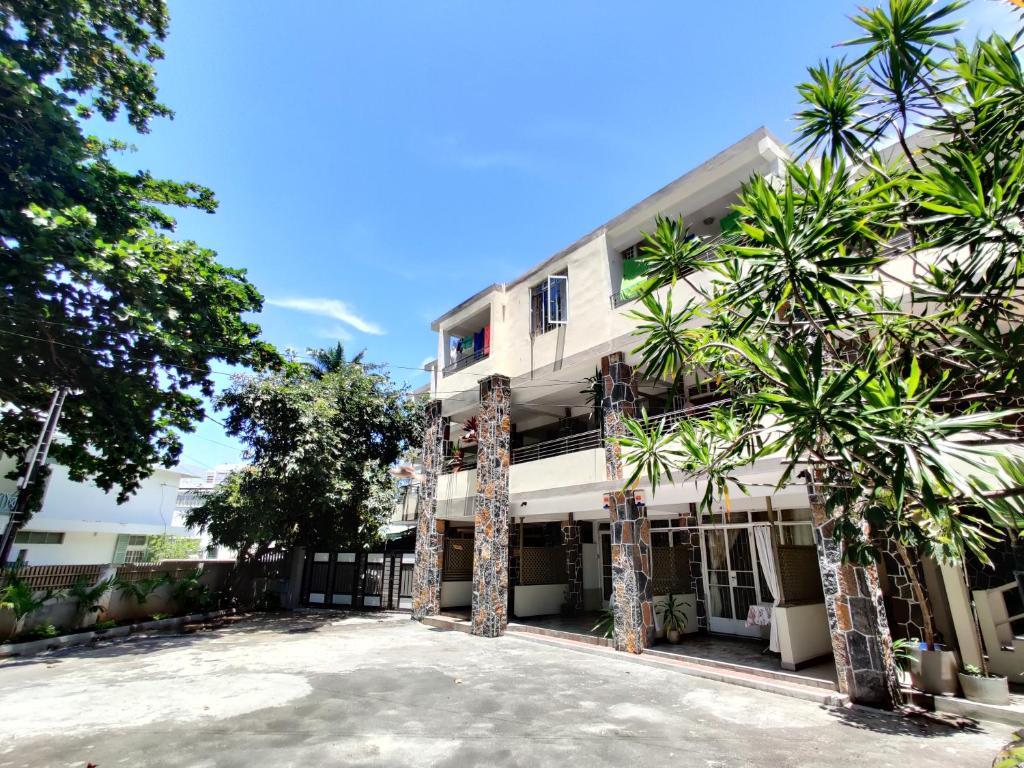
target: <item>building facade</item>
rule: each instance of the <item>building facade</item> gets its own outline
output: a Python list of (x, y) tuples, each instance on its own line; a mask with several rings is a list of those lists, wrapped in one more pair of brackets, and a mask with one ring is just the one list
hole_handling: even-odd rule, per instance
[[(175, 470), (160, 468), (142, 482), (141, 487), (123, 504), (117, 504), (116, 492), (106, 492), (91, 483), (72, 481), (64, 467), (51, 463), (42, 507), (16, 535), (10, 559), (30, 565), (69, 565), (138, 562), (144, 562), (152, 537), (172, 536), (199, 539), (199, 535), (174, 522), (175, 500), (179, 483), (186, 474)], [(0, 523), (5, 525), (16, 496), (15, 482), (2, 477), (15, 466), (13, 459), (0, 460), (0, 501), (3, 507)]]
[[(500, 635), (510, 619), (610, 608), (614, 616), (614, 646), (638, 654), (655, 642), (660, 629), (659, 608), (671, 594), (685, 607), (687, 632), (762, 638), (789, 671), (829, 657), (835, 661), (839, 689), (855, 701), (884, 705), (892, 700), (891, 635), (884, 604), (902, 607), (903, 634), (911, 630), (913, 611), (897, 574), (842, 563), (825, 511), (805, 478), (776, 491), (782, 459), (762, 458), (739, 475), (748, 491), (733, 487), (708, 510), (698, 508), (706, 489), (702, 482), (660, 485), (655, 495), (646, 476), (625, 489), (622, 456), (610, 438), (623, 433), (623, 418), (645, 411), (669, 424), (699, 416), (723, 397), (712, 385), (714, 371), (691, 371), (681, 391), (637, 375), (637, 320), (630, 315), (642, 273), (634, 257), (657, 216), (681, 217), (702, 237), (718, 237), (731, 228), (731, 208), (743, 183), (755, 175), (781, 175), (789, 152), (762, 127), (506, 285), (493, 284), (442, 315), (431, 326), (437, 334), (436, 361), (432, 363), (423, 449), (413, 590), (414, 619), (448, 611), (467, 612), (475, 635)], [(933, 601), (942, 602), (964, 577), (931, 570)], [(954, 616), (965, 609), (962, 598), (944, 620), (948, 638), (956, 635)], [(671, 290), (677, 306), (694, 294), (681, 283)]]

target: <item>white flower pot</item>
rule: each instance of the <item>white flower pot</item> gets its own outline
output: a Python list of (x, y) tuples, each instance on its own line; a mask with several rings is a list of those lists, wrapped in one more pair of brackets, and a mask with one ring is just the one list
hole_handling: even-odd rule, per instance
[(1008, 681), (1006, 677), (985, 677), (975, 676), (959, 673), (959, 679), (964, 695), (968, 700), (986, 704), (1001, 705), (1008, 705), (1010, 702), (1008, 686)]
[(915, 652), (916, 660), (911, 669), (911, 679), (914, 687), (924, 692), (937, 695), (946, 694), (955, 694), (959, 691), (958, 676), (960, 666), (955, 652), (946, 650), (927, 650), (922, 648)]

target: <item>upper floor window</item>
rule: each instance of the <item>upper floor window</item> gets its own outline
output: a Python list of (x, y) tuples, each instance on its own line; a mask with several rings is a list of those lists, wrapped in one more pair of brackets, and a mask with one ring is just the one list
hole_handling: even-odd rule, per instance
[(546, 332), (559, 325), (565, 325), (568, 321), (568, 280), (567, 273), (550, 275), (542, 282), (532, 287), (530, 292), (531, 320), (531, 335), (538, 335)]
[(63, 544), (65, 534), (62, 532), (19, 531), (15, 536), (15, 543), (22, 544)]

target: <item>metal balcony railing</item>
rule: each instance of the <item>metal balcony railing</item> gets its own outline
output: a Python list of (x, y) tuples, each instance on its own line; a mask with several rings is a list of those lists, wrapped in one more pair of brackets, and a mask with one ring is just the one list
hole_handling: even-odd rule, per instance
[(601, 430), (592, 430), (585, 432), (545, 441), (531, 445), (515, 448), (512, 453), (512, 463), (516, 464), (528, 462), (600, 447), (602, 447)]
[(442, 370), (442, 376), (446, 376), (452, 374), (470, 366), (483, 359), (489, 358), (489, 351), (481, 349), (465, 356), (446, 366)]
[(680, 422), (686, 419), (703, 418), (714, 407), (722, 404), (727, 401), (727, 397), (723, 396), (710, 401), (656, 415), (648, 415), (648, 420), (652, 426), (659, 424), (664, 420), (664, 431), (669, 432)]

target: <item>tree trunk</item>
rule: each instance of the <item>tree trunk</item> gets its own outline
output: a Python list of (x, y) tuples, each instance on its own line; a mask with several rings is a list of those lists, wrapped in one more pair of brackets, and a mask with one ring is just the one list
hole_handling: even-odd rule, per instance
[(934, 650), (934, 622), (929, 602), (918, 575), (917, 564), (912, 561), (906, 548), (901, 542), (894, 541), (895, 546), (906, 571), (913, 591), (922, 613), (922, 628), (924, 636), (923, 640), (929, 648)]

